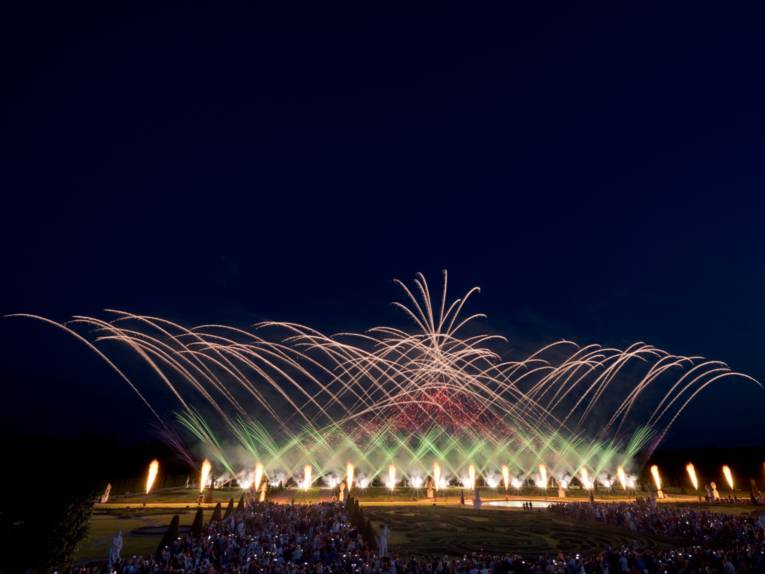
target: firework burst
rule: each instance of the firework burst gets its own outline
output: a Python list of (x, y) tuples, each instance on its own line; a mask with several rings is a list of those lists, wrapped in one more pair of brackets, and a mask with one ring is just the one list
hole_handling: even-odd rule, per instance
[[(310, 472), (343, 476), (351, 462), (359, 481), (399, 470), (405, 479), (439, 468), (437, 482), (466, 475), (469, 469), (482, 476), (502, 474), (504, 485), (533, 477), (541, 468), (561, 482), (580, 475), (587, 484), (599, 477), (613, 483), (609, 473), (627, 467), (636, 453), (650, 444), (654, 448), (694, 398), (714, 382), (735, 378), (758, 382), (718, 361), (675, 355), (641, 341), (624, 349), (559, 340), (519, 360), (504, 360), (505, 338), (489, 334), (466, 334), (484, 314), (464, 314), (468, 302), (479, 290), (476, 286), (458, 299), (448, 299), (448, 279), (445, 271), (441, 292), (434, 297), (423, 275), (417, 274), (412, 288), (397, 280), (405, 300), (393, 303), (414, 324), (414, 331), (381, 325), (362, 333), (325, 334), (304, 325), (272, 321), (257, 324), (250, 330), (215, 323), (188, 328), (161, 318), (107, 309), (108, 318), (77, 316), (64, 324), (33, 315), (14, 315), (42, 320), (71, 334), (100, 356), (141, 398), (159, 422), (164, 434), (188, 462), (192, 462), (176, 427), (195, 439), (222, 470), (233, 476), (258, 464), (267, 476), (294, 476), (306, 483)], [(114, 344), (128, 348), (147, 365), (178, 404), (174, 421), (156, 411), (137, 385), (107, 353)], [(247, 461), (235, 453), (247, 452)]]

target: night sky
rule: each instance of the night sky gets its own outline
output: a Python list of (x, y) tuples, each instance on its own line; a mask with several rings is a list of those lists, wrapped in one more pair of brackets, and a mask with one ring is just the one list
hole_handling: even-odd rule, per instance
[[(601, 4), (504, 3), (501, 11), (466, 4), (392, 10), (387, 4), (285, 6), (283, 11), (157, 3), (146, 7), (110, 3), (31, 5), (0, 17), (3, 70), (1, 142), (0, 313), (33, 312), (60, 320), (110, 307), (161, 315), (186, 323), (213, 321), (245, 326), (262, 319), (292, 320), (332, 332), (406, 321), (388, 303), (400, 295), (391, 281), (423, 271), (435, 284), (446, 267), (454, 295), (476, 284), (483, 288), (471, 309), (488, 313), (485, 329), (509, 335), (511, 350), (564, 337), (623, 346), (640, 339), (677, 353), (709, 355), (765, 381), (765, 267), (762, 224), (765, 205), (765, 12), (733, 3), (614, 2)], [(40, 324), (2, 318), (0, 325), (0, 376), (5, 433), (112, 433), (125, 440), (145, 438), (149, 414), (127, 387), (82, 347)], [(761, 445), (765, 428), (765, 391), (734, 381), (706, 392), (676, 426), (669, 445)]]

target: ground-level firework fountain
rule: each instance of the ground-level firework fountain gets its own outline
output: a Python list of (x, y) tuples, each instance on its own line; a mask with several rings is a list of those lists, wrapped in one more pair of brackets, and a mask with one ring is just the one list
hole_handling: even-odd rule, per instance
[[(719, 361), (675, 355), (640, 341), (624, 349), (561, 340), (547, 344), (523, 359), (507, 359), (504, 337), (475, 331), (480, 314), (462, 315), (476, 288), (449, 302), (446, 272), (441, 293), (434, 297), (422, 274), (416, 277), (413, 290), (399, 281), (407, 303), (394, 303), (416, 327), (415, 332), (381, 325), (362, 333), (342, 333), (331, 336), (295, 323), (263, 322), (250, 330), (215, 324), (188, 328), (161, 318), (110, 310), (108, 319), (78, 316), (64, 324), (26, 314), (68, 332), (96, 353), (134, 390), (159, 421), (162, 435), (190, 462), (207, 456), (215, 464), (202, 467), (201, 488), (211, 474), (226, 474), (244, 486), (264, 478), (307, 488), (321, 480), (364, 487), (375, 479), (392, 490), (400, 483), (423, 485), (429, 476), (438, 490), (451, 482), (472, 488), (480, 482), (515, 490), (528, 481), (543, 491), (550, 487), (567, 488), (573, 480), (586, 489), (617, 484), (626, 490), (635, 477), (627, 473), (637, 452), (654, 449), (692, 400), (712, 383), (735, 378), (758, 382)], [(128, 349), (146, 365), (179, 406), (172, 417), (160, 412), (145, 398), (142, 388), (109, 354), (118, 345)], [(191, 452), (185, 446), (192, 437)]]
[(148, 496), (155, 482), (159, 469), (159, 461), (155, 459), (151, 461), (148, 469), (146, 482), (145, 491)]

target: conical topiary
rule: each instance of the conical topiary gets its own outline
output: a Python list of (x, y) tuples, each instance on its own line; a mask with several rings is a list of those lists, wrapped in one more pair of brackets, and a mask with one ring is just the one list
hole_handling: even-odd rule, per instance
[(222, 515), (222, 511), (221, 504), (222, 503), (218, 502), (215, 507), (212, 516), (210, 520), (210, 524), (214, 523), (215, 522), (221, 521)]
[(224, 515), (224, 519), (228, 518), (233, 512), (234, 508), (234, 503), (233, 498), (230, 498), (226, 509)]
[(373, 551), (377, 550), (377, 545), (376, 534), (370, 520), (366, 520), (365, 533), (366, 542), (369, 548)]
[(161, 556), (163, 549), (170, 546), (174, 540), (178, 538), (179, 534), (179, 515), (174, 515), (169, 524), (161, 540), (156, 552), (157, 557)]
[(196, 537), (200, 537), (202, 535), (203, 525), (203, 508), (198, 508), (193, 522), (191, 528), (191, 532), (192, 536)]

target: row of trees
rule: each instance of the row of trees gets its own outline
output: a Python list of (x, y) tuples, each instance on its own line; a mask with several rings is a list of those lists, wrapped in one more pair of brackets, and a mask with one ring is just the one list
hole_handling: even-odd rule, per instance
[(377, 541), (376, 534), (370, 520), (366, 517), (357, 499), (349, 495), (346, 500), (346, 512), (349, 518), (350, 523), (356, 528), (368, 548), (372, 550), (377, 550)]

